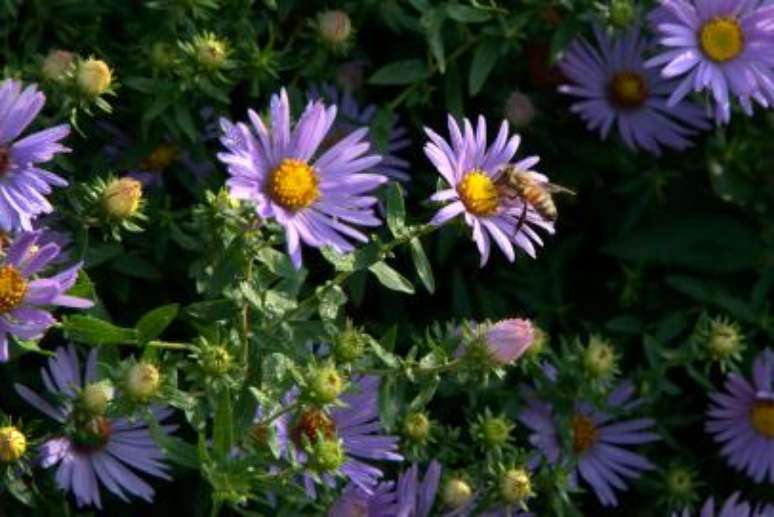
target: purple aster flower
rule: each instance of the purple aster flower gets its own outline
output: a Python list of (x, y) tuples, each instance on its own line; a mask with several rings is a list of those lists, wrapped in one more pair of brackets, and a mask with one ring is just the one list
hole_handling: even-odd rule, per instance
[(51, 193), (51, 186), (63, 187), (67, 185), (66, 181), (53, 173), (39, 168), (37, 164), (51, 160), (57, 153), (70, 151), (59, 142), (69, 134), (69, 125), (63, 124), (34, 133), (14, 142), (41, 110), (45, 102), (45, 95), (38, 91), (36, 85), (30, 85), (22, 90), (22, 82), (6, 79), (0, 85), (0, 231), (32, 230), (32, 220), (42, 214), (52, 212), (53, 208), (44, 196)]
[(327, 108), (321, 101), (310, 102), (295, 126), (291, 129), (289, 102), (284, 88), (279, 94), (272, 96), (270, 109), (271, 123), (269, 129), (254, 110), (248, 112), (253, 129), (242, 123), (234, 124), (221, 118), (222, 135), (221, 141), (228, 150), (217, 157), (226, 164), (231, 177), (227, 182), (231, 195), (239, 199), (246, 199), (255, 204), (259, 216), (276, 219), (285, 229), (288, 254), (297, 269), (301, 264), (301, 242), (314, 247), (330, 246), (341, 254), (353, 251), (352, 239), (367, 243), (368, 237), (350, 225), (377, 226), (382, 223), (374, 214), (373, 208), (378, 198), (367, 194), (388, 180), (383, 175), (361, 172), (372, 169), (382, 160), (378, 155), (368, 154), (367, 127), (356, 130), (316, 157), (318, 151), (334, 123), (337, 111), (335, 106)]
[(76, 264), (53, 276), (46, 278), (38, 278), (37, 274), (57, 259), (60, 252), (59, 246), (52, 242), (40, 245), (42, 233), (38, 231), (19, 234), (0, 261), (0, 363), (8, 360), (8, 334), (21, 339), (39, 339), (55, 321), (50, 312), (42, 307), (55, 305), (74, 308), (90, 308), (94, 303), (88, 300), (64, 294), (73, 286), (77, 278), (82, 263)]
[[(376, 115), (376, 106), (371, 104), (361, 108), (356, 98), (348, 91), (341, 92), (333, 86), (325, 84), (318, 88), (313, 86), (307, 94), (309, 99), (314, 100), (321, 98), (338, 107), (337, 116), (330, 132), (323, 142), (322, 147), (326, 149), (357, 129), (364, 126), (370, 126)], [(406, 137), (407, 131), (396, 119), (391, 126), (386, 147), (382, 156), (382, 161), (372, 168), (371, 172), (379, 174), (401, 181), (409, 180), (408, 170), (410, 165), (408, 161), (398, 158), (395, 154), (410, 145), (410, 140)], [(374, 149), (373, 142), (369, 140)]]
[(425, 471), (424, 478), (420, 479), (418, 467), (416, 463), (406, 470), (399, 476), (397, 489), (398, 507), (397, 516), (402, 517), (425, 517), (429, 516), (433, 507), (440, 482), (442, 467), (438, 461), (432, 460)]
[(730, 96), (735, 94), (746, 114), (752, 114), (753, 101), (766, 108), (774, 102), (774, 5), (764, 6), (762, 0), (661, 0), (662, 9), (650, 18), (657, 20), (656, 28), (660, 37), (659, 42), (666, 48), (663, 53), (647, 61), (647, 67), (662, 67), (661, 76), (668, 78), (681, 78), (681, 82), (673, 91), (667, 103), (670, 107), (675, 106), (691, 91), (710, 90), (714, 99), (716, 120), (722, 124), (730, 121)]
[[(545, 220), (530, 206), (525, 208), (522, 200), (509, 195), (497, 185), (502, 173), (502, 167), (510, 163), (520, 144), (520, 136), (508, 137), (508, 123), (503, 121), (495, 141), (487, 148), (486, 120), (480, 115), (475, 131), (469, 119), (464, 119), (464, 136), (455, 120), (450, 114), (448, 121), (451, 145), (431, 129), (424, 128), (431, 141), (425, 145), (424, 152), (450, 187), (436, 193), (431, 197), (432, 201), (447, 203), (433, 218), (429, 224), (439, 226), (463, 213), (466, 224), (472, 228), (473, 236), (481, 256), (481, 267), (485, 265), (489, 258), (491, 238), (495, 241), (510, 262), (515, 260), (514, 243), (534, 258), (535, 254), (534, 243), (542, 246), (542, 241), (532, 226), (539, 226), (553, 234), (553, 224)], [(514, 164), (517, 169), (528, 173), (538, 182), (547, 182), (546, 177), (531, 170), (539, 161), (538, 157), (530, 156)], [(523, 213), (525, 218), (520, 225)]]
[(712, 403), (707, 413), (706, 429), (723, 447), (720, 452), (733, 467), (744, 472), (757, 482), (764, 482), (768, 476), (769, 483), (774, 483), (774, 351), (767, 349), (760, 353), (754, 362), (752, 383), (740, 375), (733, 373), (728, 375), (725, 385), (726, 393), (714, 392), (709, 395)]
[[(380, 469), (368, 464), (365, 460), (388, 461), (402, 461), (403, 457), (398, 452), (398, 438), (381, 434), (378, 403), (379, 378), (374, 376), (364, 376), (351, 381), (355, 390), (341, 396), (342, 407), (336, 407), (328, 412), (315, 407), (309, 406), (294, 414), (285, 414), (274, 421), (281, 453), (294, 456), (299, 463), (306, 463), (308, 454), (303, 450), (304, 436), (313, 443), (321, 433), (327, 439), (341, 439), (347, 458), (338, 471), (367, 494), (371, 494), (383, 474)], [(303, 477), (306, 491), (310, 497), (316, 497), (315, 478), (308, 474)], [(283, 404), (287, 406), (297, 399), (299, 391), (295, 387), (283, 397)], [(323, 474), (322, 479), (328, 486), (335, 487), (335, 478), (329, 474)], [(257, 422), (261, 419), (262, 411), (257, 412)]]
[(380, 482), (370, 494), (351, 482), (342, 494), (334, 503), (328, 511), (328, 517), (393, 517), (397, 515), (396, 508), (396, 497), (395, 484), (391, 482)]
[[(699, 513), (697, 517), (774, 517), (774, 507), (768, 506), (755, 509), (749, 503), (739, 500), (740, 492), (735, 492), (728, 498), (718, 512), (716, 512), (715, 502), (713, 497), (708, 498)], [(672, 517), (691, 517), (692, 513), (686, 508), (682, 513), (673, 513)]]
[[(164, 455), (153, 441), (145, 422), (101, 416), (85, 419), (74, 410), (74, 403), (79, 389), (97, 382), (97, 349), (90, 350), (83, 377), (74, 346), (57, 348), (55, 357), (49, 360), (48, 369), (42, 368), (42, 380), (49, 392), (59, 401), (59, 405), (53, 405), (25, 386), (15, 384), (16, 391), (29, 404), (65, 426), (65, 433), (43, 443), (40, 448), (40, 463), (45, 469), (58, 464), (55, 477), (58, 486), (63, 490), (74, 493), (78, 506), (93, 505), (101, 509), (100, 484), (126, 502), (130, 494), (152, 502), (154, 489), (135, 474), (132, 469), (153, 476), (169, 480), (168, 467), (163, 461)], [(152, 414), (160, 420), (170, 415), (172, 410), (155, 408)], [(175, 426), (161, 426), (166, 433), (172, 431)]]
[(634, 28), (613, 39), (605, 31), (595, 28), (596, 47), (581, 37), (572, 43), (560, 65), (562, 72), (574, 84), (562, 85), (559, 91), (581, 98), (571, 108), (586, 121), (589, 130), (594, 131), (598, 130), (602, 139), (606, 139), (613, 125), (617, 125), (618, 131), (625, 144), (633, 150), (644, 149), (655, 155), (660, 155), (662, 146), (683, 150), (691, 145), (689, 138), (699, 129), (707, 129), (709, 124), (702, 108), (687, 101), (668, 106), (667, 99), (675, 88), (676, 82), (663, 79), (657, 71), (645, 67), (643, 56), (650, 45), (647, 39), (641, 36), (639, 29)]
[[(576, 484), (578, 474), (591, 486), (601, 503), (606, 506), (616, 506), (618, 502), (614, 490), (626, 490), (625, 479), (637, 479), (643, 471), (654, 469), (653, 463), (621, 446), (652, 442), (658, 439), (657, 435), (648, 430), (655, 424), (652, 419), (644, 418), (614, 422), (611, 415), (596, 409), (586, 402), (578, 402), (569, 423), (572, 448), (571, 452), (562, 450), (558, 434), (561, 423), (556, 419), (551, 405), (538, 399), (531, 389), (525, 388), (527, 407), (519, 414), (519, 419), (534, 432), (529, 439), (550, 464), (565, 463), (571, 457), (578, 462), (571, 479), (571, 484)], [(617, 412), (630, 410), (640, 404), (639, 400), (630, 401), (634, 388), (630, 382), (624, 382), (609, 395), (606, 405)]]

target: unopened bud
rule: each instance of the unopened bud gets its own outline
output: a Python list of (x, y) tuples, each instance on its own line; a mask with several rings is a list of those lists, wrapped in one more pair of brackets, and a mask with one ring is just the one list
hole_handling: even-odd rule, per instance
[(340, 468), (346, 460), (346, 456), (343, 444), (339, 439), (327, 439), (323, 438), (317, 440), (312, 444), (310, 452), (311, 467), (318, 472), (334, 472)]
[(486, 447), (491, 448), (501, 447), (507, 444), (513, 426), (506, 418), (502, 417), (486, 416), (480, 424), (480, 429), (479, 434), (481, 439)]
[(334, 354), (338, 362), (345, 363), (350, 363), (362, 357), (366, 346), (366, 338), (358, 329), (354, 328), (351, 324), (347, 324), (344, 330), (334, 339), (333, 346)]
[(608, 377), (614, 373), (617, 367), (617, 357), (612, 344), (597, 336), (592, 336), (587, 346), (583, 352), (583, 365), (587, 372), (593, 377), (597, 379), (602, 379)]
[(352, 32), (352, 27), (351, 20), (348, 14), (341, 10), (328, 10), (319, 15), (318, 20), (318, 28), (321, 38), (326, 42), (333, 45), (340, 45), (346, 42)]
[(308, 393), (311, 400), (319, 404), (328, 404), (334, 402), (344, 389), (344, 381), (335, 368), (330, 366), (326, 366), (318, 369), (311, 374), (308, 387)]
[(505, 471), (501, 476), (499, 480), (498, 487), (500, 498), (509, 505), (516, 505), (521, 504), (534, 495), (532, 491), (531, 478), (529, 472), (522, 468), (516, 468)]
[(687, 468), (678, 465), (670, 467), (666, 473), (664, 479), (669, 497), (676, 501), (690, 501), (696, 494), (697, 483), (694, 472)]
[(444, 485), (441, 492), (441, 502), (447, 507), (453, 510), (459, 509), (469, 502), (473, 494), (472, 489), (464, 479), (454, 478), (447, 481)]
[(68, 70), (77, 57), (74, 53), (63, 50), (51, 50), (44, 59), (41, 68), (41, 72), (44, 78), (51, 81), (59, 82), (65, 79)]
[(27, 442), (25, 435), (14, 426), (4, 426), (0, 428), (0, 462), (7, 463), (17, 462), (26, 452)]
[(409, 413), (404, 420), (402, 429), (405, 436), (414, 442), (421, 443), (425, 442), (430, 436), (432, 424), (430, 420), (426, 414), (422, 412)]
[(226, 348), (222, 346), (213, 346), (207, 348), (202, 352), (200, 362), (205, 373), (214, 377), (222, 376), (228, 372), (232, 366), (233, 362), (232, 356)]
[(144, 362), (134, 364), (130, 367), (127, 373), (125, 387), (127, 396), (131, 399), (137, 402), (145, 402), (155, 395), (159, 390), (161, 382), (161, 378), (159, 370), (152, 364)]
[(744, 346), (743, 336), (738, 325), (723, 318), (718, 318), (710, 321), (705, 343), (705, 347), (710, 358), (714, 360), (721, 361), (726, 360), (740, 353)]
[(486, 331), (485, 340), (491, 358), (499, 365), (506, 365), (511, 363), (520, 357), (531, 345), (534, 339), (534, 335), (532, 323), (528, 320), (524, 319), (508, 319), (497, 322)]
[(635, 18), (635, 8), (631, 0), (613, 0), (609, 8), (609, 22), (612, 26), (620, 29), (627, 28), (632, 23)]
[(117, 220), (123, 220), (131, 217), (138, 211), (142, 197), (142, 184), (138, 181), (129, 177), (122, 177), (124, 178), (115, 179), (108, 183), (103, 192), (101, 201), (102, 207), (108, 217)]
[(82, 93), (92, 97), (96, 97), (101, 95), (108, 91), (112, 83), (112, 72), (106, 63), (101, 60), (90, 58), (79, 63), (76, 72), (76, 83)]
[(215, 70), (220, 68), (226, 61), (228, 54), (228, 47), (227, 42), (210, 33), (205, 34), (194, 37), (193, 45), (196, 61), (203, 67), (210, 70)]
[(80, 408), (92, 416), (101, 416), (106, 413), (109, 404), (112, 400), (114, 395), (114, 389), (109, 383), (105, 382), (90, 383), (83, 389), (79, 396)]

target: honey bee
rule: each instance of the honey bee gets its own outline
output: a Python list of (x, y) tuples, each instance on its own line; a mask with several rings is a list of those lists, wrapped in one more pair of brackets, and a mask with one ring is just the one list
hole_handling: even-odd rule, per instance
[(497, 189), (510, 199), (520, 199), (523, 203), (523, 209), (513, 233), (516, 235), (526, 221), (527, 210), (530, 206), (544, 219), (551, 222), (557, 221), (558, 213), (552, 194), (563, 193), (575, 195), (574, 191), (562, 186), (539, 180), (533, 173), (519, 169), (513, 165), (509, 164), (501, 168), (500, 174), (495, 183)]

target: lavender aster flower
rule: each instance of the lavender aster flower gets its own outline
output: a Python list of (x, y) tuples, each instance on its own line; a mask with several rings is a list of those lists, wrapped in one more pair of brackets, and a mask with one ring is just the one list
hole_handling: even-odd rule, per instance
[(271, 99), (271, 124), (269, 129), (254, 110), (248, 112), (253, 128), (241, 123), (235, 125), (221, 118), (222, 142), (228, 151), (218, 154), (219, 159), (226, 164), (231, 177), (227, 182), (232, 197), (249, 200), (255, 204), (259, 216), (275, 219), (285, 228), (288, 252), (295, 267), (301, 266), (301, 242), (314, 247), (330, 246), (341, 254), (354, 250), (351, 239), (367, 242), (367, 236), (349, 225), (377, 226), (381, 223), (372, 210), (378, 198), (367, 194), (388, 180), (383, 175), (361, 172), (371, 169), (381, 161), (379, 156), (368, 153), (370, 146), (366, 138), (367, 128), (357, 129), (317, 157), (316, 154), (336, 119), (337, 107), (326, 108), (321, 101), (310, 102), (291, 131), (290, 108), (285, 89)]
[[(563, 462), (571, 455), (576, 459), (577, 465), (571, 480), (575, 485), (578, 473), (591, 486), (601, 503), (606, 506), (616, 506), (618, 502), (614, 490), (626, 490), (625, 479), (637, 479), (643, 471), (653, 469), (653, 464), (643, 457), (626, 449), (622, 445), (649, 443), (658, 439), (657, 435), (648, 430), (655, 424), (652, 419), (644, 418), (612, 422), (612, 416), (594, 408), (589, 403), (577, 402), (570, 424), (572, 451), (562, 451), (558, 434), (560, 422), (556, 419), (551, 405), (538, 399), (531, 389), (525, 388), (527, 407), (519, 414), (519, 419), (533, 431), (529, 441), (539, 449), (547, 461), (552, 464)], [(624, 382), (609, 395), (606, 405), (615, 410), (630, 410), (641, 402), (630, 400), (634, 390), (631, 382)]]
[[(296, 414), (286, 414), (276, 419), (274, 423), (281, 452), (285, 454), (295, 453), (296, 460), (302, 463), (307, 463), (307, 453), (303, 450), (304, 436), (313, 443), (321, 433), (327, 439), (341, 439), (347, 459), (338, 471), (367, 494), (371, 494), (383, 474), (380, 469), (368, 464), (364, 460), (389, 461), (402, 461), (402, 456), (398, 452), (398, 438), (381, 434), (378, 405), (379, 378), (374, 376), (364, 376), (351, 381), (356, 390), (347, 393), (340, 397), (343, 407), (335, 407), (329, 413), (313, 406), (306, 407)], [(310, 497), (315, 497), (316, 492), (312, 475), (304, 475), (304, 482), (307, 493)], [(298, 389), (293, 389), (283, 397), (283, 405), (292, 404), (298, 396)], [(329, 474), (323, 474), (322, 479), (328, 486), (335, 487), (335, 478)], [(260, 421), (262, 412), (258, 411), (257, 420)], [(294, 446), (294, 452), (289, 449)]]
[(774, 7), (758, 0), (661, 0), (662, 10), (650, 18), (661, 22), (655, 25), (665, 52), (647, 61), (646, 66), (661, 67), (662, 76), (668, 78), (681, 78), (680, 84), (674, 89), (667, 103), (670, 107), (675, 106), (691, 91), (710, 90), (714, 99), (716, 120), (722, 124), (730, 121), (730, 96), (735, 94), (746, 114), (752, 114), (753, 101), (767, 108), (774, 102)]
[(605, 31), (595, 28), (596, 48), (582, 37), (574, 41), (560, 65), (562, 71), (574, 84), (561, 86), (559, 91), (581, 98), (571, 108), (586, 121), (590, 131), (598, 130), (602, 139), (606, 139), (614, 123), (626, 145), (633, 150), (644, 149), (655, 155), (660, 155), (662, 146), (683, 150), (691, 145), (689, 138), (696, 133), (696, 129), (705, 129), (709, 127), (705, 114), (700, 107), (688, 102), (679, 102), (668, 107), (667, 100), (677, 83), (662, 78), (657, 71), (645, 68), (643, 56), (650, 44), (635, 27), (613, 40)]
[(400, 475), (398, 481), (397, 493), (399, 509), (397, 515), (401, 517), (429, 517), (434, 504), (440, 481), (442, 467), (438, 461), (434, 460), (429, 464), (421, 481), (417, 464), (414, 464)]
[[(768, 506), (756, 509), (752, 507), (749, 503), (739, 500), (740, 492), (735, 492), (726, 500), (721, 508), (716, 512), (715, 502), (713, 497), (708, 498), (699, 513), (697, 517), (774, 517), (774, 507)], [(680, 513), (673, 513), (672, 517), (691, 517), (692, 513), (687, 509)]]
[[(473, 236), (481, 256), (481, 267), (485, 265), (489, 258), (491, 239), (495, 241), (510, 262), (515, 260), (513, 243), (534, 258), (535, 254), (534, 243), (541, 246), (543, 242), (531, 226), (539, 226), (553, 234), (553, 224), (543, 219), (531, 206), (527, 207), (524, 224), (517, 228), (525, 206), (522, 201), (501, 191), (497, 184), (502, 172), (501, 168), (510, 162), (519, 147), (520, 138), (517, 134), (508, 138), (508, 123), (503, 121), (495, 141), (487, 148), (486, 122), (480, 115), (475, 130), (468, 119), (464, 119), (464, 135), (450, 114), (448, 121), (451, 145), (431, 129), (424, 128), (431, 141), (425, 145), (424, 152), (450, 187), (438, 192), (430, 198), (434, 201), (448, 203), (436, 213), (430, 224), (439, 226), (464, 213), (465, 223), (473, 229)], [(531, 170), (539, 161), (538, 157), (530, 156), (514, 164), (516, 168), (530, 173), (537, 182), (547, 182), (546, 177)]]
[(396, 508), (396, 497), (395, 484), (391, 482), (380, 482), (370, 494), (351, 482), (327, 512), (329, 517), (393, 517), (397, 515)]
[(720, 452), (733, 467), (744, 472), (757, 482), (764, 482), (768, 476), (768, 482), (774, 484), (774, 351), (767, 349), (760, 353), (754, 362), (752, 383), (740, 375), (733, 373), (728, 375), (725, 385), (726, 393), (714, 392), (709, 395), (712, 403), (707, 413), (708, 418), (706, 429), (723, 447)]
[(6, 79), (0, 85), (0, 231), (32, 230), (32, 220), (42, 214), (52, 212), (53, 208), (44, 196), (51, 193), (51, 186), (65, 187), (68, 183), (59, 176), (38, 167), (37, 163), (50, 161), (57, 153), (70, 151), (59, 142), (69, 134), (69, 127), (66, 123), (34, 133), (14, 142), (41, 110), (45, 102), (45, 95), (38, 91), (36, 85), (30, 85), (22, 90), (22, 82)]
[(38, 278), (34, 276), (55, 260), (60, 253), (59, 245), (51, 242), (39, 246), (42, 232), (21, 233), (12, 243), (4, 257), (0, 258), (0, 363), (8, 360), (8, 338), (9, 334), (22, 339), (39, 339), (55, 321), (51, 313), (40, 307), (54, 305), (76, 308), (89, 308), (94, 304), (88, 300), (63, 294), (73, 286), (77, 278), (82, 263), (78, 263), (55, 275), (47, 278)]
[[(338, 107), (337, 115), (331, 131), (322, 143), (322, 148), (328, 148), (360, 127), (372, 125), (376, 114), (376, 107), (371, 104), (361, 107), (355, 97), (348, 91), (341, 92), (333, 86), (326, 84), (319, 88), (315, 87), (311, 88), (307, 95), (310, 100), (322, 98)], [(371, 172), (379, 174), (401, 181), (406, 181), (410, 179), (408, 174), (409, 162), (400, 158), (395, 154), (410, 145), (410, 141), (406, 136), (408, 131), (395, 120), (390, 128), (387, 145), (382, 156), (382, 161), (372, 168)], [(372, 148), (376, 148), (371, 140)]]
[[(61, 347), (56, 350), (56, 356), (49, 360), (48, 369), (42, 368), (42, 380), (49, 392), (61, 402), (54, 406), (25, 386), (16, 384), (16, 391), (29, 404), (65, 426), (66, 433), (43, 443), (40, 448), (40, 462), (45, 469), (58, 464), (55, 477), (60, 489), (74, 493), (78, 506), (93, 505), (101, 509), (100, 484), (126, 502), (130, 494), (152, 502), (154, 494), (153, 488), (136, 475), (132, 469), (154, 476), (169, 480), (168, 467), (163, 461), (163, 454), (154, 443), (144, 422), (101, 416), (85, 418), (74, 408), (78, 390), (97, 382), (97, 349), (90, 350), (83, 377), (74, 346), (66, 348)], [(156, 409), (152, 412), (157, 419), (164, 419), (172, 411)], [(173, 426), (161, 426), (165, 433), (174, 430)]]

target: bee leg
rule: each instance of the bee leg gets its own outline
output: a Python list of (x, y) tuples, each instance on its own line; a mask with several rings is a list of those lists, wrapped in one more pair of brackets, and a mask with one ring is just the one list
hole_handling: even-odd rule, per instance
[(527, 208), (527, 204), (525, 201), (523, 204), (523, 209), (517, 222), (512, 234), (514, 238), (521, 229), (526, 222)]

